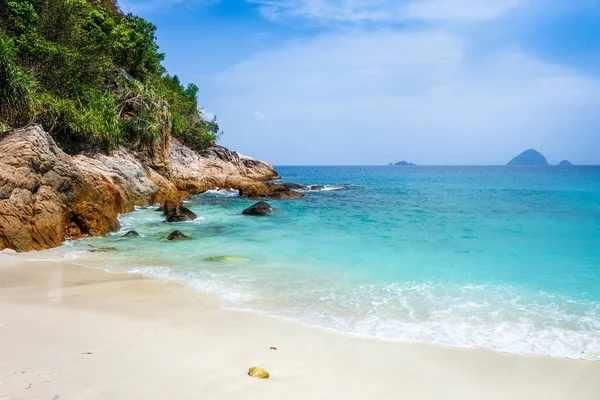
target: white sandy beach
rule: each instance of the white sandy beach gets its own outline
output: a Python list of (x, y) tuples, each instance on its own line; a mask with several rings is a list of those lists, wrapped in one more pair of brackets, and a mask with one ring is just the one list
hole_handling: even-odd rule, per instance
[[(217, 296), (203, 295), (177, 284), (130, 275), (113, 274), (57, 262), (24, 260), (21, 256), (0, 254), (0, 399), (44, 399), (48, 400), (85, 399), (491, 399), (543, 399), (596, 400), (600, 398), (600, 362), (502, 354), (476, 349), (460, 349), (372, 340), (344, 336), (250, 313), (220, 309)], [(266, 367), (272, 378), (263, 382), (247, 376), (248, 368), (255, 365)]]

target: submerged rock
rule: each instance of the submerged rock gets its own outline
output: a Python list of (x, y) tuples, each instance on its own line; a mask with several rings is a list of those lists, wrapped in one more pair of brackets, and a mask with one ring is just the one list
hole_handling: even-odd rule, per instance
[(272, 213), (273, 211), (272, 207), (267, 203), (263, 201), (261, 201), (246, 209), (243, 212), (244, 215), (262, 216), (267, 215)]
[(113, 252), (118, 250), (114, 247), (104, 247), (102, 248), (92, 248), (88, 251), (90, 252), (95, 253), (100, 253)]
[(325, 186), (319, 185), (315, 185), (317, 186), (311, 186), (310, 189), (312, 191), (321, 191), (325, 189)]
[(251, 259), (243, 257), (233, 256), (213, 256), (205, 258), (206, 261), (217, 262), (247, 262), (251, 261)]
[(172, 241), (185, 240), (189, 239), (189, 237), (178, 230), (177, 230), (173, 232), (167, 237), (167, 240)]
[(270, 375), (268, 371), (265, 369), (260, 367), (254, 366), (256, 367), (251, 367), (248, 372), (248, 375), (254, 378), (259, 379), (269, 379)]
[(573, 166), (573, 165), (570, 161), (566, 160), (562, 160), (564, 161), (561, 161), (558, 165), (562, 167)]
[(525, 151), (516, 157), (511, 160), (508, 164), (510, 166), (545, 166), (549, 164), (545, 156), (533, 149), (530, 149)]
[(200, 236), (210, 237), (215, 236), (219, 236), (225, 234), (227, 231), (227, 227), (223, 226), (207, 226), (201, 228), (200, 232), (195, 232)]
[(138, 232), (134, 231), (131, 231), (127, 232), (127, 233), (122, 236), (124, 237), (139, 237), (139, 236)]

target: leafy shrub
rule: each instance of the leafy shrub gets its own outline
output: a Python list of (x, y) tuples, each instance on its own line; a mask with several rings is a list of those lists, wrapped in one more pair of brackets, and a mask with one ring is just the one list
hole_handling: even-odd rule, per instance
[[(124, 15), (113, 0), (24, 0), (14, 1), (0, 0), (0, 82), (2, 90), (0, 94), (0, 127), (18, 127), (36, 121), (58, 138), (60, 143), (78, 143), (110, 149), (118, 146), (151, 145), (161, 138), (164, 127), (172, 126), (172, 135), (194, 149), (201, 150), (213, 144), (219, 135), (217, 120), (205, 121), (197, 102), (198, 87), (192, 83), (185, 88), (176, 76), (169, 76), (161, 64), (165, 56), (159, 51), (155, 36), (156, 28), (152, 23), (133, 15)], [(171, 121), (167, 119), (170, 109)]]

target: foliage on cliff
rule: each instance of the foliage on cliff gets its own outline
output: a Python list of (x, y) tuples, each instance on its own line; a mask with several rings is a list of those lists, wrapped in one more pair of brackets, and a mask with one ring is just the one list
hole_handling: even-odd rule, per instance
[(148, 145), (158, 140), (165, 126), (172, 126), (172, 135), (196, 150), (201, 150), (214, 143), (220, 131), (215, 119), (207, 122), (197, 104), (198, 86), (191, 84), (184, 88), (177, 76), (168, 75), (161, 63), (165, 56), (159, 51), (155, 36), (156, 28), (153, 24), (137, 16), (123, 14), (114, 0), (0, 0), (0, 132), (10, 127), (19, 127), (38, 122), (60, 142), (66, 145), (93, 146), (108, 149), (123, 145)]

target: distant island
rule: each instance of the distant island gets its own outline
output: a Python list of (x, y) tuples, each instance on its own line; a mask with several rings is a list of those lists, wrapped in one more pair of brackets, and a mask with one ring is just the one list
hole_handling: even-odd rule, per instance
[(403, 161), (398, 162), (394, 165), (397, 166), (414, 166), (417, 164), (411, 163), (410, 163), (406, 161), (403, 160)]
[(516, 157), (511, 160), (508, 164), (510, 166), (545, 166), (549, 165), (546, 157), (537, 151), (533, 149), (528, 149)]
[(558, 165), (558, 166), (565, 167), (569, 166), (573, 166), (573, 164), (568, 160), (565, 160), (561, 161)]

